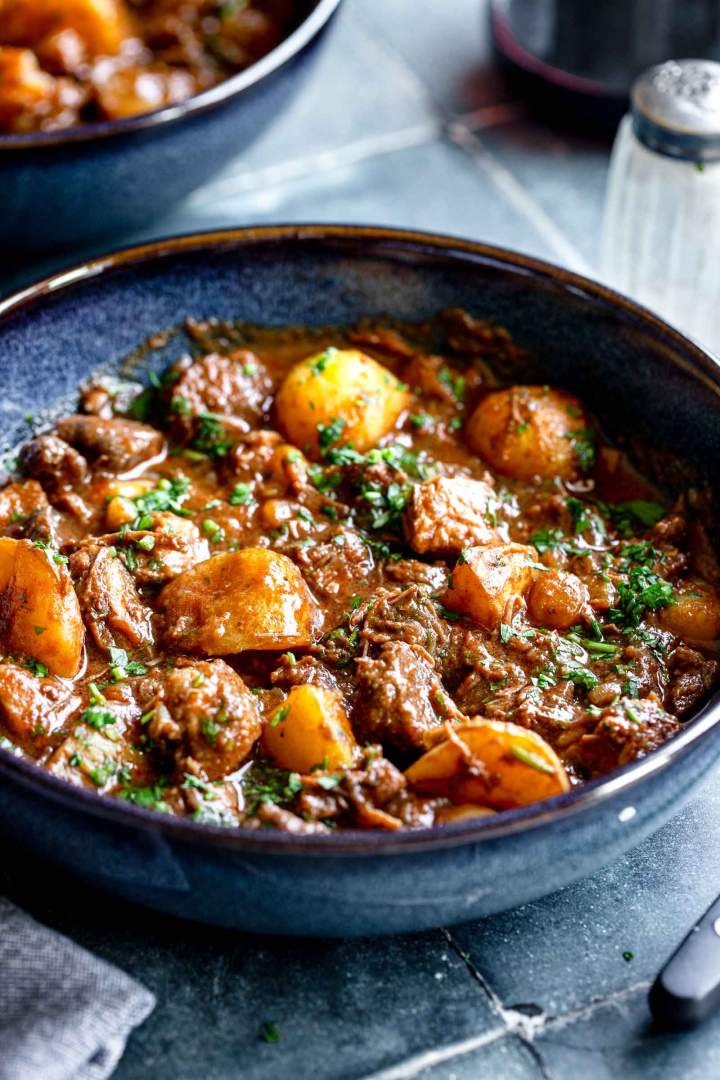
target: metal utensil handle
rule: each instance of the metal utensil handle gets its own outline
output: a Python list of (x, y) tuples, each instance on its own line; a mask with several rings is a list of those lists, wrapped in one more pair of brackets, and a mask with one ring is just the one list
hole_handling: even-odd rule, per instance
[(651, 989), (649, 996), (650, 1008), (655, 1019), (665, 1027), (688, 1027), (699, 1023), (720, 1005), (720, 897), (718, 897), (692, 929), (661, 971)]

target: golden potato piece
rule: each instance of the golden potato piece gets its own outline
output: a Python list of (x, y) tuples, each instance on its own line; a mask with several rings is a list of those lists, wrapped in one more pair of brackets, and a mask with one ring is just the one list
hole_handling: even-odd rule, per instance
[(488, 629), (493, 629), (501, 622), (510, 623), (535, 575), (536, 551), (532, 547), (514, 543), (465, 548), (461, 557), (453, 569), (451, 586), (447, 592), (445, 602), (449, 608), (468, 614)]
[(424, 795), (447, 797), (457, 804), (473, 803), (499, 810), (515, 808), (558, 795), (569, 790), (570, 784), (562, 764), (552, 748), (538, 735), (514, 724), (488, 720), (476, 720), (449, 730), (449, 737), (431, 749), (408, 768), (405, 775), (412, 788)]
[(414, 486), (404, 517), (405, 536), (410, 546), (418, 553), (440, 556), (460, 552), (463, 547), (492, 543), (499, 540), (498, 534), (488, 523), (485, 517), (489, 501), (493, 494), (491, 486), (481, 481), (460, 477), (438, 476)]
[(36, 659), (47, 667), (51, 674), (73, 678), (80, 668), (84, 638), (84, 629), (78, 601), (70, 575), (65, 565), (54, 561), (52, 555), (27, 540), (14, 541), (4, 538), (0, 543), (0, 585), (12, 566), (6, 581), (3, 603), (5, 616), (4, 635), (8, 651)]
[(285, 703), (272, 716), (264, 726), (263, 735), (264, 748), (280, 767), (297, 772), (307, 772), (321, 763), (325, 769), (332, 770), (349, 767), (355, 758), (357, 747), (340, 694), (334, 691), (314, 685), (307, 684), (293, 687)]
[(589, 605), (590, 594), (586, 585), (574, 574), (557, 570), (539, 573), (530, 590), (528, 600), (529, 613), (533, 621), (541, 626), (560, 630), (567, 629), (579, 622)]
[(720, 638), (720, 598), (716, 590), (704, 582), (688, 583), (688, 591), (675, 593), (675, 603), (663, 608), (658, 615), (663, 628), (683, 639), (702, 641), (708, 641)]
[(538, 386), (515, 386), (508, 389), (492, 392), (482, 399), (467, 424), (467, 438), (470, 449), (482, 456), (497, 472), (519, 479), (570, 477), (578, 472), (587, 470), (592, 458), (592, 434), (578, 400), (564, 391)]
[(366, 452), (391, 430), (410, 401), (410, 395), (392, 372), (358, 350), (329, 348), (323, 352), (296, 364), (285, 378), (275, 399), (279, 425), (288, 439), (314, 460), (333, 445), (350, 443), (358, 452)]
[(117, 53), (125, 40), (132, 36), (132, 25), (124, 4), (116, 0), (0, 0), (0, 40), (3, 44), (33, 47), (49, 35), (67, 29), (75, 30), (91, 56), (109, 55)]
[(310, 645), (320, 621), (319, 611), (305, 582), (295, 564), (284, 555), (262, 548), (249, 547), (239, 551), (220, 554), (181, 573), (161, 591), (159, 600), (163, 621), (163, 637), (168, 647), (192, 653), (220, 656), (254, 649), (277, 650)]

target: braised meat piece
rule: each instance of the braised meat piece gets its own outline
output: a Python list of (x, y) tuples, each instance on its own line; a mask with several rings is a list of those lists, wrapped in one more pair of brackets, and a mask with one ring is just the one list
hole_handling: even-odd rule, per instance
[(457, 477), (439, 476), (414, 486), (404, 517), (405, 536), (410, 545), (417, 553), (435, 556), (459, 554), (464, 547), (495, 543), (500, 539), (495, 529), (488, 524), (486, 516), (493, 490), (489, 485), (481, 481)]
[(161, 672), (149, 679), (138, 691), (144, 713), (153, 713), (147, 725), (147, 734), (163, 751), (174, 759), (177, 772), (193, 771), (188, 762), (194, 762), (210, 780), (216, 780), (232, 772), (240, 766), (250, 752), (261, 731), (260, 713), (254, 698), (239, 675), (222, 660), (200, 662)]
[(162, 434), (152, 427), (135, 421), (122, 419), (104, 419), (97, 416), (77, 414), (60, 419), (56, 425), (57, 434), (64, 441), (74, 447), (98, 470), (123, 473), (159, 455), (163, 449), (164, 441)]
[(37, 535), (44, 539), (49, 539), (52, 531), (52, 521), (50, 505), (44, 491), (37, 481), (30, 480), (22, 483), (12, 484), (0, 490), (0, 529), (7, 531), (8, 535), (27, 536)]
[(32, 439), (22, 447), (19, 457), (19, 463), (25, 474), (37, 481), (48, 494), (52, 495), (62, 490), (82, 483), (88, 475), (88, 465), (86, 459), (64, 440), (54, 435), (41, 435)]
[(138, 646), (153, 642), (151, 618), (152, 612), (141, 600), (133, 577), (112, 548), (94, 545), (82, 549), (71, 557), (70, 568), (76, 580), (76, 588), (84, 620), (99, 648), (106, 650), (111, 647)]
[(691, 710), (708, 692), (716, 680), (718, 671), (718, 662), (687, 646), (680, 645), (673, 650), (669, 660), (669, 665), (673, 678), (669, 693), (669, 705), (675, 713), (682, 716)]
[(400, 641), (390, 641), (382, 646), (376, 659), (361, 658), (356, 662), (357, 699), (353, 716), (354, 724), (368, 740), (388, 742), (400, 750), (423, 746), (426, 733), (440, 726), (448, 716), (460, 715), (445, 690), (428, 653), (423, 648)]
[(184, 369), (172, 386), (171, 411), (174, 429), (178, 438), (186, 438), (197, 429), (193, 419), (208, 413), (245, 422), (237, 431), (248, 431), (262, 422), (268, 414), (272, 403), (273, 383), (265, 368), (252, 352), (241, 350), (229, 356), (212, 353), (202, 357)]
[(599, 715), (588, 714), (571, 725), (556, 743), (559, 752), (584, 775), (591, 777), (602, 775), (645, 755), (666, 741), (680, 726), (676, 718), (664, 710), (655, 697), (643, 699), (622, 698), (616, 703), (602, 710)]
[(80, 695), (58, 679), (40, 676), (28, 668), (12, 663), (1, 663), (0, 668), (0, 733), (7, 732), (33, 757), (37, 756), (46, 748), (48, 737), (64, 723), (80, 703)]

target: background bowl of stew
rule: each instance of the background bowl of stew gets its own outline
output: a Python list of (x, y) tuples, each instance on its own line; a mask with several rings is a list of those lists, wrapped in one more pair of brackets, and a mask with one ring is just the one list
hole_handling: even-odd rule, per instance
[[(146, 338), (193, 315), (270, 325), (347, 325), (365, 317), (420, 321), (447, 307), (462, 307), (477, 317), (497, 319), (529, 353), (529, 377), (566, 388), (588, 402), (611, 438), (629, 434), (692, 464), (716, 461), (720, 436), (720, 368), (713, 358), (646, 310), (586, 279), (525, 256), (453, 238), (369, 227), (277, 226), (174, 238), (93, 260), (31, 286), (0, 304), (0, 350), (6, 450), (30, 434), (24, 414), (74, 400), (78, 385), (93, 369), (117, 363)], [(480, 917), (537, 898), (601, 867), (663, 824), (688, 797), (720, 753), (720, 710), (717, 693), (667, 743), (627, 766), (551, 800), (486, 818), (394, 834), (352, 830), (317, 836), (223, 828), (161, 814), (74, 787), (0, 748), (0, 829), (44, 857), (121, 896), (181, 916), (252, 931), (331, 936), (408, 931)], [(718, 489), (717, 470), (706, 479)]]
[(0, 189), (4, 203), (0, 217), (0, 245), (23, 250), (75, 245), (83, 239), (140, 227), (160, 215), (203, 183), (256, 138), (284, 106), (309, 71), (321, 39), (341, 0), (298, 0), (298, 26), (278, 46), (254, 64), (193, 97), (161, 109), (120, 120), (94, 122), (60, 130), (0, 136)]

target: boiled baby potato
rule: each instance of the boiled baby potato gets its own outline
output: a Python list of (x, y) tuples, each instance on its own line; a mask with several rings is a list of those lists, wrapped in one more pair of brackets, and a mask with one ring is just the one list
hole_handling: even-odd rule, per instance
[(537, 734), (511, 723), (488, 720), (475, 720), (453, 729), (452, 736), (435, 746), (410, 766), (405, 774), (410, 786), (422, 795), (446, 797), (459, 804), (476, 804), (498, 810), (515, 808), (558, 795), (569, 790), (570, 785), (564, 767), (552, 748)]
[(592, 466), (592, 434), (578, 400), (564, 391), (540, 386), (515, 386), (490, 393), (480, 401), (467, 424), (467, 438), (469, 446), (501, 474), (520, 479), (570, 477)]
[(9, 45), (34, 46), (50, 35), (65, 30), (75, 31), (89, 54), (93, 57), (117, 53), (125, 40), (132, 36), (132, 27), (125, 5), (116, 0), (0, 0), (0, 43)]
[(77, 674), (81, 663), (84, 638), (84, 629), (78, 601), (70, 575), (65, 565), (54, 560), (52, 554), (29, 541), (4, 538), (0, 541), (0, 588), (4, 587), (3, 607), (5, 616), (3, 632), (7, 651), (40, 661), (52, 674), (71, 678)]
[(329, 348), (323, 352), (298, 363), (289, 371), (275, 399), (279, 425), (288, 439), (315, 461), (331, 446), (350, 443), (357, 451), (366, 452), (391, 430), (411, 399), (406, 387), (386, 368), (358, 350)]
[(533, 621), (540, 626), (561, 630), (567, 629), (580, 622), (589, 605), (590, 595), (588, 588), (576, 575), (568, 572), (550, 570), (544, 573), (539, 573), (530, 590), (528, 598), (528, 610)]
[(319, 765), (328, 770), (347, 768), (353, 763), (357, 747), (340, 694), (318, 686), (306, 684), (292, 688), (284, 704), (276, 710), (264, 727), (263, 740), (265, 750), (281, 768), (302, 773), (307, 772)]
[(445, 603), (451, 609), (467, 614), (488, 629), (493, 629), (501, 622), (510, 623), (534, 577), (537, 554), (534, 547), (513, 543), (471, 547), (464, 549), (452, 572), (452, 583), (445, 597)]
[(211, 656), (222, 656), (252, 649), (277, 650), (310, 645), (321, 616), (305, 582), (294, 563), (284, 555), (260, 547), (249, 547), (239, 551), (220, 554), (196, 565), (180, 574), (161, 591), (159, 600), (163, 621), (163, 636), (167, 646), (183, 651)]
[(661, 625), (679, 638), (700, 641), (708, 641), (720, 638), (720, 598), (716, 590), (703, 581), (687, 583), (686, 591), (675, 591), (674, 602), (660, 611), (659, 618)]

